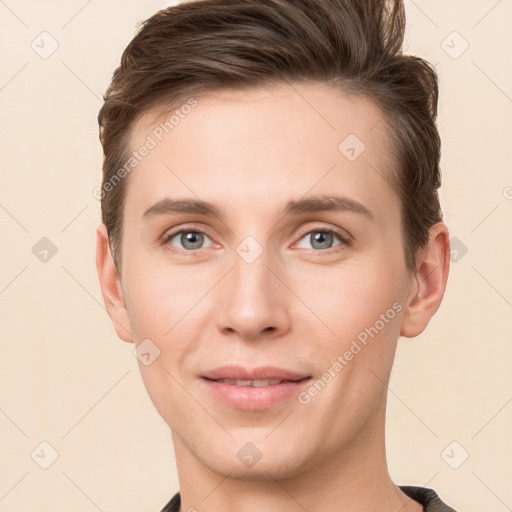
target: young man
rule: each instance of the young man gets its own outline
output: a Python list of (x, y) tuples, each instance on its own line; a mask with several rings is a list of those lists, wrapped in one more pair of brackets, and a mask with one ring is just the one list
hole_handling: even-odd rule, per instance
[(97, 266), (105, 304), (120, 339), (135, 344), (144, 383), (156, 408), (172, 431), (180, 488), (164, 511), (239, 512), (273, 511), (428, 512), (452, 511), (432, 489), (394, 485), (387, 468), (384, 437), (387, 385), (399, 336), (412, 337), (422, 333), (442, 301), (449, 269), (449, 238), (438, 200), (440, 144), (436, 123), (438, 90), (436, 73), (423, 59), (401, 55), (405, 22), (402, 1), (358, 0), (205, 0), (188, 2), (159, 12), (145, 22), (125, 51), (108, 90), (98, 119), (105, 158), (101, 193), (103, 221), (97, 232)]

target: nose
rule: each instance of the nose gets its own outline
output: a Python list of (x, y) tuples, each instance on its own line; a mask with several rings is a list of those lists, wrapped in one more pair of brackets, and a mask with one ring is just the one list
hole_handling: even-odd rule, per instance
[(272, 262), (264, 250), (255, 261), (250, 262), (234, 251), (232, 269), (222, 281), (216, 292), (215, 303), (218, 304), (216, 315), (217, 327), (225, 335), (235, 335), (246, 340), (255, 340), (265, 338), (281, 336), (290, 329), (290, 314), (289, 303), (292, 299), (290, 292), (283, 283), (286, 279), (276, 262)]

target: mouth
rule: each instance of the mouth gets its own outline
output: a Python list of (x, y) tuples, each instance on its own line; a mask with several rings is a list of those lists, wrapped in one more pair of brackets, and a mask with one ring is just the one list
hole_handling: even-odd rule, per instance
[[(222, 372), (230, 374), (212, 376), (213, 371), (207, 376), (202, 376), (200, 380), (203, 384), (207, 394), (217, 402), (232, 409), (247, 411), (262, 411), (269, 410), (276, 406), (287, 402), (297, 395), (304, 387), (308, 386), (313, 379), (311, 375), (307, 376), (269, 368), (252, 371), (252, 376), (250, 371), (245, 372), (239, 368), (228, 371), (224, 368)], [(244, 373), (244, 375), (233, 375), (233, 372)]]
[(297, 383), (301, 382), (305, 380), (308, 380), (312, 377), (306, 377), (299, 379), (265, 379), (253, 380), (231, 379), (211, 379), (204, 377), (207, 380), (214, 382), (223, 383), (236, 386), (247, 387), (262, 387), (275, 386), (284, 383)]
[(271, 385), (278, 384), (282, 381), (291, 381), (295, 382), (311, 376), (307, 373), (302, 373), (275, 366), (264, 366), (253, 368), (246, 367), (238, 365), (227, 365), (207, 371), (200, 376), (209, 380), (220, 381), (226, 381), (229, 383), (240, 383), (240, 385), (246, 385), (250, 382), (266, 382), (262, 385), (270, 385), (265, 381), (270, 381)]

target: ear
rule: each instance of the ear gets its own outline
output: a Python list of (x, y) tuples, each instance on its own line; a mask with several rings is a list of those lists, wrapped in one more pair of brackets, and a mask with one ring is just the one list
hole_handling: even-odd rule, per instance
[(127, 342), (133, 342), (128, 314), (125, 303), (119, 275), (111, 254), (107, 231), (105, 224), (101, 223), (97, 229), (96, 266), (98, 274), (103, 298), (106, 309), (114, 325), (114, 327), (119, 338)]
[(448, 276), (450, 261), (450, 246), (448, 229), (442, 221), (431, 227), (428, 245), (417, 254), (417, 272), (411, 275), (411, 283), (406, 306), (402, 321), (400, 335), (410, 338), (417, 336), (424, 330), (439, 307), (445, 291)]

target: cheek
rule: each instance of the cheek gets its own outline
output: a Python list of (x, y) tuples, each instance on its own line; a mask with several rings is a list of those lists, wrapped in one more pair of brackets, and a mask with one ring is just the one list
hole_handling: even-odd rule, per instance
[(392, 263), (384, 264), (361, 261), (357, 263), (347, 263), (337, 268), (322, 268), (316, 272), (306, 273), (301, 285), (298, 280), (292, 285), (292, 289), (300, 290), (298, 295), (304, 303), (315, 315), (311, 317), (317, 328), (320, 325), (327, 335), (324, 340), (332, 340), (332, 344), (337, 346), (355, 338), (366, 329), (378, 322), (377, 326), (381, 327), (380, 317), (384, 314), (386, 322), (386, 332), (390, 331), (389, 326), (398, 324), (397, 319), (400, 307), (395, 304), (400, 302), (402, 285), (399, 271)]
[(169, 424), (174, 420), (166, 417), (170, 410), (179, 412), (183, 417), (187, 417), (187, 408), (191, 407), (190, 397), (180, 384), (184, 380), (180, 370), (186, 365), (187, 358), (199, 348), (200, 334), (205, 313), (204, 308), (207, 302), (201, 299), (212, 285), (208, 283), (193, 270), (193, 266), (183, 266), (149, 267), (143, 264), (137, 265), (133, 259), (128, 265), (126, 275), (127, 289), (127, 308), (133, 335), (137, 343), (149, 339), (156, 347), (157, 356), (148, 366), (139, 361), (139, 367), (144, 385), (155, 407)]
[(172, 335), (174, 330), (190, 322), (200, 305), (201, 300), (215, 282), (210, 270), (208, 276), (194, 270), (193, 265), (172, 266), (168, 265), (150, 266), (143, 262), (138, 263), (133, 260), (127, 265), (127, 270), (125, 276), (127, 285), (126, 290), (127, 307), (132, 329), (135, 339), (152, 338), (156, 340), (164, 340)]

